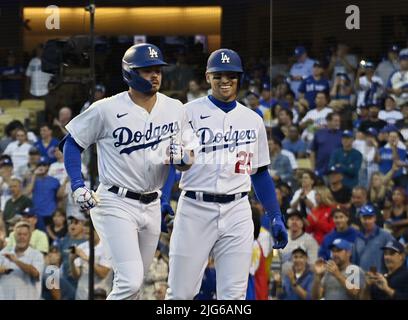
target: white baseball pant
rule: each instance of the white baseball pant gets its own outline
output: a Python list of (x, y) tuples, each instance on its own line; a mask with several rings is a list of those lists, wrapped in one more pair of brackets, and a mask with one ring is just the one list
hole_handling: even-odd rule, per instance
[(173, 300), (191, 300), (199, 291), (210, 253), (214, 256), (216, 272), (216, 287), (218, 300), (242, 300), (246, 298), (246, 292), (252, 253), (253, 235), (254, 229), (250, 204), (247, 196), (238, 200), (223, 204), (196, 200), (185, 197), (183, 192), (179, 200), (170, 242), (168, 289), (166, 295), (166, 299)]
[(97, 194), (100, 199), (100, 204), (91, 210), (91, 215), (92, 221), (97, 232), (112, 261), (112, 265), (114, 273), (114, 277), (112, 290), (106, 299), (111, 300), (126, 300), (136, 299), (139, 291), (142, 285), (144, 276), (148, 271), (158, 244), (161, 230), (161, 218), (160, 201), (159, 197), (154, 201), (148, 204), (144, 204), (138, 200), (121, 197), (107, 190), (111, 186), (105, 186), (101, 184), (97, 190)]

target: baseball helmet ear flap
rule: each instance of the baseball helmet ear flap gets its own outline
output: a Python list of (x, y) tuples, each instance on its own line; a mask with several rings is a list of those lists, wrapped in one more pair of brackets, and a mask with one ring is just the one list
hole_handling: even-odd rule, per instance
[(135, 90), (145, 93), (149, 92), (153, 88), (150, 82), (141, 77), (137, 69), (146, 67), (155, 66), (164, 66), (169, 65), (163, 60), (163, 56), (160, 49), (156, 45), (144, 43), (131, 46), (125, 53), (122, 60), (122, 72), (124, 81), (132, 88)]

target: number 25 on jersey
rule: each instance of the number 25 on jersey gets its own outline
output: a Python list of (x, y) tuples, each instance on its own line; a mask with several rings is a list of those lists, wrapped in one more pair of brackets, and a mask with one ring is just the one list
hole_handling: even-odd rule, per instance
[(248, 153), (244, 151), (240, 151), (237, 155), (237, 158), (238, 160), (235, 165), (235, 173), (242, 174), (248, 174), (250, 175), (252, 170), (251, 165), (251, 160), (253, 156), (253, 153)]

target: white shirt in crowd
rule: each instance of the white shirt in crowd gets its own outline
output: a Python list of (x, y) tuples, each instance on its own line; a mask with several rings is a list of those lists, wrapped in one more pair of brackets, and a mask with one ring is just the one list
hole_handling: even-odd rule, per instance
[[(81, 272), (78, 282), (75, 300), (88, 300), (88, 293), (89, 263), (80, 258), (76, 258), (74, 261), (75, 266), (80, 268)], [(95, 260), (95, 264), (98, 264), (107, 268), (111, 268), (111, 264), (107, 254), (101, 242), (99, 242), (94, 248)], [(98, 277), (96, 273), (94, 275), (94, 287), (104, 289), (108, 295), (109, 291), (110, 292), (112, 284), (110, 283), (111, 275), (108, 274), (107, 277), (103, 278)], [(89, 255), (89, 241), (77, 245), (77, 247), (83, 250), (86, 255)]]
[(397, 110), (393, 110), (389, 111), (385, 110), (381, 110), (379, 113), (378, 118), (385, 121), (389, 124), (393, 125), (399, 120), (403, 119), (403, 116), (401, 112)]
[[(59, 161), (52, 163), (49, 168), (48, 175), (53, 177), (59, 180), (60, 184), (62, 185), (67, 177), (68, 177), (68, 175), (65, 168), (64, 162), (57, 162)], [(81, 164), (81, 171), (85, 178), (87, 177), (87, 173), (88, 171), (86, 166), (82, 163)]]
[(296, 159), (294, 155), (291, 151), (284, 149), (282, 149), (281, 152), (281, 154), (285, 156), (289, 159), (292, 170), (294, 170), (298, 169), (298, 165)]
[[(314, 189), (312, 189), (306, 196), (307, 199), (312, 202), (314, 206), (317, 206), (316, 197), (315, 199), (316, 193)], [(299, 199), (303, 189), (301, 188), (294, 193), (294, 194), (291, 200), (290, 205), (291, 205), (297, 201)], [(306, 213), (310, 215), (311, 211), (307, 206), (306, 208)], [(301, 209), (301, 208), (300, 204), (298, 204), (297, 209), (299, 212)]]
[(4, 154), (8, 155), (11, 157), (13, 164), (14, 172), (16, 172), (20, 170), (19, 168), (27, 166), (29, 158), (29, 151), (32, 147), (31, 143), (26, 142), (22, 144), (21, 145), (18, 141), (14, 141), (9, 144), (6, 148), (4, 152)]
[(361, 153), (365, 162), (370, 163), (374, 162), (374, 160), (376, 152), (376, 147), (372, 146), (368, 146), (365, 140), (356, 140), (354, 141), (353, 142), (352, 147)]
[(300, 124), (304, 124), (305, 123), (309, 120), (313, 120), (313, 125), (306, 128), (303, 132), (301, 136), (301, 139), (307, 142), (311, 142), (313, 140), (315, 132), (318, 129), (325, 127), (327, 123), (326, 119), (327, 115), (333, 112), (333, 109), (326, 107), (322, 108), (324, 109), (318, 110), (317, 108), (312, 110), (308, 111), (304, 117), (300, 122)]
[(53, 74), (46, 73), (41, 70), (41, 59), (37, 57), (33, 57), (30, 61), (26, 71), (26, 76), (31, 78), (30, 85), (30, 93), (34, 96), (42, 96), (47, 95), (49, 91), (48, 88), (48, 84)]
[(302, 246), (306, 249), (308, 256), (308, 263), (312, 265), (317, 261), (318, 255), (319, 246), (316, 240), (309, 234), (305, 232), (297, 238), (293, 239), (292, 240), (289, 234), (288, 243), (286, 247), (279, 252), (281, 252), (282, 272), (285, 273), (290, 270), (292, 264), (291, 259), (292, 255), (292, 251), (297, 247)]
[(19, 257), (19, 260), (27, 264), (31, 265), (40, 273), (40, 280), (35, 280), (26, 273), (21, 270), (17, 265), (6, 258), (3, 254), (8, 253), (15, 254), (14, 248), (6, 247), (0, 253), (0, 265), (13, 270), (12, 273), (0, 275), (0, 300), (39, 300), (41, 297), (41, 277), (43, 273), (44, 265), (44, 261), (43, 254), (39, 251), (30, 247), (27, 248), (23, 255)]
[(374, 75), (371, 81), (370, 82), (367, 76), (362, 76), (359, 78), (359, 82), (360, 90), (358, 90), (357, 95), (357, 107), (365, 106), (366, 102), (366, 94), (373, 84), (373, 83), (377, 83), (381, 88), (382, 89), (376, 90), (376, 94), (374, 98), (376, 102), (380, 97), (383, 92), (384, 83), (380, 77)]

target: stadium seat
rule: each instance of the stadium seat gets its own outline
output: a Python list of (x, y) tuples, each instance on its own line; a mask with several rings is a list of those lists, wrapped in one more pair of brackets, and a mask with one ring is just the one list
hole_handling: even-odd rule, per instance
[(0, 108), (7, 109), (11, 108), (15, 108), (19, 106), (19, 104), (18, 100), (10, 99), (0, 99)]
[(4, 114), (13, 117), (13, 120), (18, 120), (22, 122), (24, 124), (26, 120), (30, 119), (30, 110), (23, 108), (11, 108), (5, 110)]
[(301, 169), (311, 169), (312, 167), (311, 162), (309, 158), (304, 158), (306, 159), (297, 159), (298, 168)]
[(44, 111), (45, 109), (45, 102), (44, 100), (30, 99), (25, 99), (27, 100), (22, 100), (20, 104), (20, 107), (28, 109), (34, 111)]

